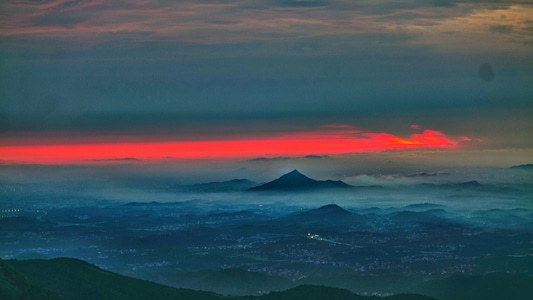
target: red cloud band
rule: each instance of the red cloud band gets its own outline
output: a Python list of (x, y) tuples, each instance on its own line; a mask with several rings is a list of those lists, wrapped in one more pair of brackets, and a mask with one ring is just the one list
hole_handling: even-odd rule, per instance
[(184, 159), (229, 158), (282, 155), (293, 156), (312, 154), (340, 154), (358, 152), (427, 148), (438, 149), (453, 149), (458, 147), (459, 143), (466, 141), (465, 136), (454, 139), (447, 137), (443, 132), (432, 130), (425, 130), (421, 133), (414, 134), (406, 138), (386, 133), (375, 133), (361, 132), (349, 127), (325, 127), (321, 130), (317, 131), (287, 134), (279, 137), (256, 139), (156, 142), (110, 143), (38, 145), (8, 146), (0, 147), (0, 158), (5, 161), (28, 163), (67, 163), (128, 157), (147, 160), (163, 159), (167, 157)]

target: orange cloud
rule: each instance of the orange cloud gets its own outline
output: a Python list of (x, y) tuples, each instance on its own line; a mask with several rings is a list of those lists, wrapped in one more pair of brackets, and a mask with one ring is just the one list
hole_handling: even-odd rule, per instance
[(465, 137), (452, 138), (439, 131), (433, 130), (425, 130), (421, 133), (413, 134), (408, 137), (402, 137), (387, 133), (379, 133), (363, 132), (351, 127), (335, 126), (337, 127), (324, 127), (319, 130), (306, 132), (288, 133), (284, 135), (265, 138), (188, 141), (105, 143), (76, 144), (20, 145), (13, 145), (0, 147), (0, 157), (5, 161), (27, 163), (69, 163), (89, 161), (100, 161), (125, 157), (147, 160), (156, 160), (168, 157), (183, 159), (235, 158), (246, 158), (260, 156), (272, 156), (281, 155), (288, 156), (338, 154), (392, 150), (421, 149), (457, 149), (460, 143), (466, 141)]
[(487, 43), (492, 48), (497, 44), (500, 48), (502, 43), (495, 43), (491, 28), (506, 35), (498, 40), (508, 46), (517, 42), (530, 41), (528, 22), (532, 8), (524, 3), (508, 7), (499, 3), (464, 3), (449, 6), (435, 5), (430, 1), (403, 2), (393, 1), (334, 1), (329, 2), (299, 1), (292, 3), (288, 1), (226, 1), (201, 3), (201, 1), (177, 1), (163, 2), (134, 0), (123, 2), (97, 0), (81, 1), (52, 0), (48, 1), (10, 1), (2, 5), (0, 12), (0, 24), (4, 30), (0, 31), (0, 36), (20, 36), (26, 38), (36, 37), (47, 38), (53, 37), (83, 39), (100, 37), (105, 40), (107, 34), (151, 33), (151, 38), (156, 36), (163, 40), (197, 43), (227, 43), (260, 40), (283, 40), (289, 38), (302, 38), (344, 35), (373, 34), (413, 35), (419, 42), (451, 47), (464, 46), (470, 47)]

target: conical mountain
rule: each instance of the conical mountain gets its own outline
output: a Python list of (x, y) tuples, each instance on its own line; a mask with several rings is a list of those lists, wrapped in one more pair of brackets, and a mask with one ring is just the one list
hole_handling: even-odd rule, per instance
[(288, 191), (311, 190), (323, 189), (340, 188), (346, 188), (351, 186), (341, 181), (334, 181), (330, 180), (322, 181), (312, 179), (308, 177), (296, 170), (294, 170), (286, 174), (285, 174), (279, 178), (259, 186), (252, 188), (248, 190), (255, 191)]

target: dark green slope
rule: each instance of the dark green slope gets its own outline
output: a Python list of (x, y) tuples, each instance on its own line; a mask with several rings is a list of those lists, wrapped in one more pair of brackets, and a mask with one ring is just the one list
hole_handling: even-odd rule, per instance
[(225, 269), (216, 271), (209, 270), (187, 273), (180, 276), (179, 286), (195, 290), (214, 291), (218, 293), (233, 295), (252, 295), (257, 294), (257, 291), (276, 290), (285, 290), (294, 286), (287, 279), (280, 277), (266, 275), (261, 273), (251, 272), (239, 269)]
[(52, 292), (47, 290), (33, 282), (12, 266), (0, 259), (0, 299), (5, 300), (25, 299), (40, 300), (56, 300), (60, 299), (58, 295)]
[(427, 297), (427, 296), (404, 294), (385, 297), (362, 296), (354, 294), (347, 290), (343, 289), (320, 286), (304, 285), (292, 289), (281, 292), (275, 292), (259, 297), (244, 297), (240, 299), (273, 300), (323, 300), (325, 299), (330, 300), (431, 300), (436, 298)]
[(189, 299), (200, 300), (215, 300), (224, 299), (225, 297), (211, 293), (169, 287), (154, 283), (120, 275), (103, 270), (95, 266), (80, 260), (67, 258), (59, 258), (50, 260), (26, 260), (20, 261), (16, 260), (8, 262), (30, 278), (31, 278), (41, 285), (56, 292), (64, 299), (77, 299), (81, 300), (86, 299), (107, 299), (111, 300), (128, 299), (176, 299), (185, 300)]
[[(347, 290), (320, 286), (305, 285), (281, 292), (275, 292), (262, 296), (228, 297), (208, 292), (174, 288), (138, 279), (128, 277), (109, 272), (83, 261), (69, 258), (58, 258), (50, 260), (13, 260), (2, 263), (8, 274), (16, 273), (21, 279), (5, 285), (6, 294), (15, 296), (4, 297), (0, 294), (0, 299), (92, 299), (111, 299), (115, 300), (126, 299), (172, 299), (219, 300), (223, 299), (232, 300), (317, 300), (327, 299), (334, 300), (365, 300), (369, 299), (406, 300), (430, 300), (435, 298), (416, 295), (398, 295), (387, 297), (369, 297), (356, 295)], [(40, 292), (49, 297), (21, 297), (22, 293), (15, 294), (10, 291), (25, 290), (31, 279), (35, 282), (35, 287), (29, 295), (36, 295)], [(42, 288), (37, 289), (39, 285), (56, 293), (60, 298)]]
[(462, 276), (458, 275), (443, 279), (428, 282), (424, 288), (418, 292), (434, 295), (444, 300), (466, 300), (473, 299), (496, 300), (504, 299), (509, 300), (520, 300), (533, 299), (533, 275), (523, 274), (514, 274), (494, 273), (480, 276)]
[[(21, 299), (48, 299), (53, 300), (66, 299), (183, 299), (218, 300), (222, 299), (235, 300), (317, 300), (321, 299), (344, 300), (386, 299), (391, 300), (427, 300), (435, 298), (408, 294), (385, 297), (369, 297), (357, 295), (343, 289), (311, 285), (304, 285), (281, 292), (273, 292), (265, 296), (226, 297), (213, 293), (168, 287), (155, 283), (127, 277), (106, 271), (83, 261), (67, 258), (48, 260), (20, 260), (0, 261), (0, 300)], [(527, 273), (513, 274), (495, 273), (476, 276), (456, 276), (425, 282), (412, 290), (416, 292), (433, 296), (443, 300), (480, 299), (530, 299), (533, 294), (533, 276)], [(250, 284), (249, 274), (241, 271), (235, 274), (236, 270), (227, 270), (218, 274), (231, 278), (245, 276), (240, 282), (244, 285)], [(235, 284), (231, 280), (226, 282), (230, 285)], [(383, 280), (381, 285), (387, 285), (387, 281)]]

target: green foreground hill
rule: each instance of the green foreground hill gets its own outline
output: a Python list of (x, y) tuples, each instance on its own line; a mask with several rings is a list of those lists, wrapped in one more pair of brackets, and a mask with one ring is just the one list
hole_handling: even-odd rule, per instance
[[(124, 276), (101, 269), (96, 266), (80, 260), (69, 258), (59, 258), (48, 260), (0, 260), (0, 300), (23, 299), (49, 300), (90, 299), (176, 299), (185, 300), (189, 299), (210, 300), (320, 300), (324, 299), (337, 300), (367, 300), (371, 299), (400, 300), (425, 300), (436, 299), (431, 297), (413, 294), (403, 294), (386, 297), (374, 297), (357, 295), (345, 289), (312, 285), (303, 285), (280, 292), (274, 292), (261, 296), (248, 296), (240, 297), (224, 296), (216, 293), (171, 287), (147, 281)], [(417, 292), (444, 300), (473, 299), (530, 299), (533, 294), (533, 276), (528, 274), (513, 274), (494, 273), (485, 275), (473, 276), (454, 276), (438, 280), (429, 281), (418, 287)], [(388, 283), (383, 281), (384, 286)]]
[(213, 293), (174, 288), (142, 280), (124, 276), (101, 269), (84, 261), (70, 258), (58, 258), (50, 260), (18, 260), (8, 261), (3, 264), (12, 266), (25, 276), (32, 280), (44, 289), (52, 291), (59, 295), (60, 299), (103, 299), (115, 300), (122, 299), (182, 299), (215, 300), (224, 299), (224, 297)]
[(221, 300), (219, 299), (236, 300), (316, 300), (322, 299), (341, 300), (361, 300), (376, 299), (399, 300), (429, 300), (435, 298), (417, 295), (398, 295), (387, 297), (370, 297), (357, 295), (343, 289), (305, 285), (281, 292), (275, 292), (262, 296), (236, 297), (218, 295), (214, 293), (169, 287), (151, 282), (124, 276), (101, 269), (84, 261), (68, 258), (59, 258), (50, 260), (22, 260), (0, 261), (0, 299), (65, 299), (111, 299), (115, 300), (126, 299), (132, 300), (139, 299)]
[(61, 299), (59, 296), (51, 291), (44, 288), (31, 280), (19, 271), (9, 264), (1, 260), (0, 261), (0, 299), (7, 300), (23, 299), (42, 300), (54, 300)]

